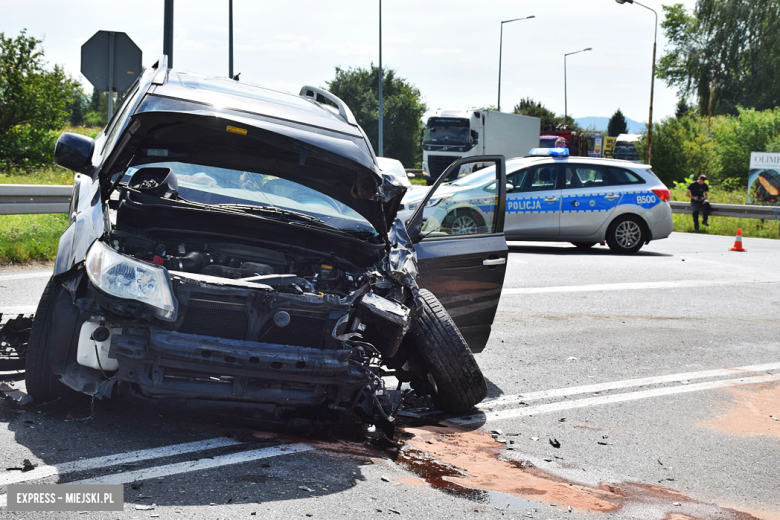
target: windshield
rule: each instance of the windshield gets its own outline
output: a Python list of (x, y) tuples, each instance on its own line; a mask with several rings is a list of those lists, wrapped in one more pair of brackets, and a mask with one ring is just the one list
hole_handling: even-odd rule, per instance
[[(237, 205), (246, 206), (250, 211), (252, 207), (271, 209), (276, 209), (302, 213), (321, 220), (324, 224), (346, 231), (377, 233), (367, 220), (351, 208), (324, 194), (297, 183), (270, 175), (194, 164), (175, 162), (161, 162), (142, 166), (168, 168), (177, 176), (179, 197), (188, 201), (216, 206), (225, 205)], [(140, 167), (130, 167), (122, 181), (127, 182)]]
[[(451, 185), (462, 186), (475, 186), (483, 184), (495, 179), (496, 175), (495, 170), (495, 165), (493, 165), (460, 178), (452, 182)], [(521, 166), (522, 161), (507, 161), (506, 166), (507, 173), (512, 172)]]
[(442, 145), (465, 145), (469, 144), (469, 122), (467, 119), (441, 118), (429, 118), (428, 124), (425, 128), (425, 144)]

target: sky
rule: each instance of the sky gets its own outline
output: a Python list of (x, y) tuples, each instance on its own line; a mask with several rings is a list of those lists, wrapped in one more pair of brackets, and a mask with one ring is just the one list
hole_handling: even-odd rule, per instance
[[(382, 4), (382, 63), (419, 88), (430, 112), (439, 108), (464, 108), (497, 105), (500, 21), (531, 16), (536, 18), (503, 24), (501, 109), (508, 112), (522, 98), (529, 97), (562, 115), (567, 97), (569, 117), (611, 116), (619, 107), (629, 119), (648, 122), (655, 17), (652, 12), (635, 4), (619, 4), (612, 0), (448, 0), (385, 0)], [(241, 72), (241, 81), (295, 93), (304, 85), (323, 86), (335, 76), (335, 67), (366, 67), (379, 61), (379, 0), (282, 1), (234, 0), (234, 72)], [(92, 87), (80, 73), (80, 46), (100, 30), (125, 32), (143, 50), (143, 65), (148, 68), (163, 54), (163, 0), (70, 0), (0, 0), (0, 30), (8, 38), (27, 28), (27, 34), (41, 39), (48, 64), (61, 64), (91, 92)], [(224, 76), (228, 76), (228, 0), (174, 0), (174, 69)], [(655, 81), (653, 121), (675, 114), (676, 92), (659, 79)], [(659, 12), (657, 60), (663, 55), (666, 42), (660, 26), (664, 16), (660, 1), (646, 0), (643, 4)], [(567, 96), (564, 91), (564, 55), (589, 47), (594, 50), (566, 57)], [(681, 0), (691, 10), (696, 0)]]

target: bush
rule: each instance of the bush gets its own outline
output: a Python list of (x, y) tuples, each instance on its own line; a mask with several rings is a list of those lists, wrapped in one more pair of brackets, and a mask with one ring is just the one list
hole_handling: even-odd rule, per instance
[(780, 106), (770, 110), (759, 111), (738, 107), (739, 114), (735, 117), (721, 116), (713, 119), (713, 138), (717, 143), (717, 152), (720, 158), (720, 169), (713, 175), (714, 179), (719, 182), (730, 177), (739, 178), (746, 186), (749, 173), (750, 153), (757, 151), (768, 151), (767, 146), (771, 143), (780, 140)]

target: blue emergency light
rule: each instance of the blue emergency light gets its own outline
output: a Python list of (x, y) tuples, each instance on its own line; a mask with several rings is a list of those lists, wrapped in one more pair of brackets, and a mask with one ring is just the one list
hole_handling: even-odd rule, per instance
[(569, 157), (569, 148), (532, 148), (527, 156), (528, 157)]

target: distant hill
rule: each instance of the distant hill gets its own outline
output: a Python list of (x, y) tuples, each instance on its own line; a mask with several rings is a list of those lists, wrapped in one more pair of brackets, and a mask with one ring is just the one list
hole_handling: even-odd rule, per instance
[[(580, 125), (582, 128), (586, 129), (594, 125), (597, 130), (602, 130), (606, 131), (609, 123), (609, 117), (585, 117), (581, 118), (575, 118), (576, 123)], [(638, 122), (628, 118), (626, 120), (628, 127), (628, 133), (632, 133), (639, 134), (646, 130), (646, 123)]]

